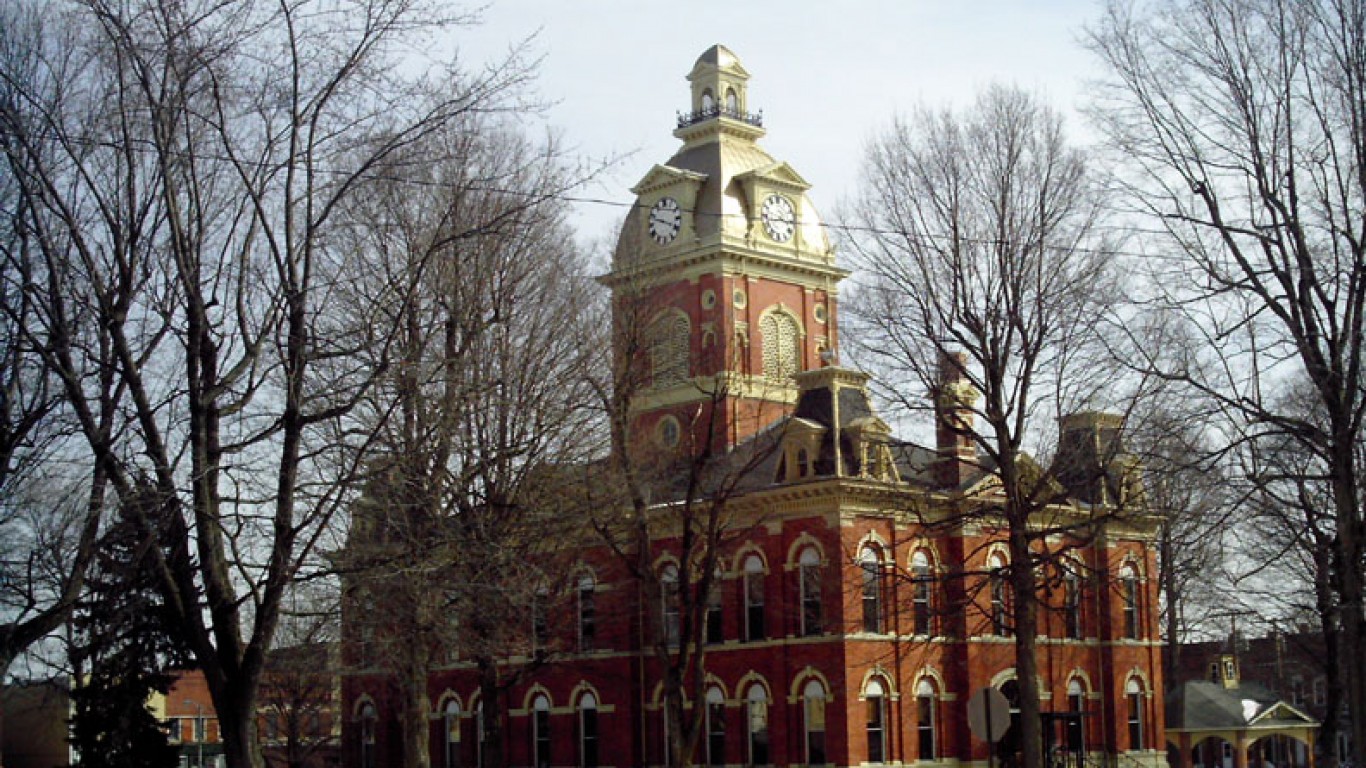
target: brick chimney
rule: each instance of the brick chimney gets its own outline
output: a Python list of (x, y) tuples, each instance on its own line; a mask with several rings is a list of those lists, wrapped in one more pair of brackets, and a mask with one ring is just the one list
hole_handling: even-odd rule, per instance
[(974, 423), (973, 407), (978, 399), (978, 392), (968, 379), (966, 372), (967, 356), (962, 351), (941, 354), (937, 374), (937, 379), (932, 396), (934, 401), (935, 415), (937, 459), (934, 466), (934, 478), (938, 485), (953, 488), (961, 487), (977, 464), (976, 447), (972, 434)]

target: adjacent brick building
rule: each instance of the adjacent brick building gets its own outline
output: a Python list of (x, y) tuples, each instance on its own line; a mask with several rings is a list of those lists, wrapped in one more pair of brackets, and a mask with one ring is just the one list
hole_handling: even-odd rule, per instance
[[(959, 511), (999, 504), (991, 469), (952, 425), (969, 419), (972, 396), (947, 360), (937, 408), (938, 444), (924, 448), (896, 439), (871, 406), (864, 374), (838, 367), (838, 285), (845, 276), (800, 175), (759, 148), (762, 122), (747, 109), (747, 73), (733, 54), (719, 45), (704, 53), (691, 72), (692, 108), (677, 124), (682, 148), (633, 187), (638, 201), (625, 222), (607, 285), (620, 306), (649, 307), (650, 388), (631, 417), (637, 438), (666, 453), (705, 438), (695, 425), (721, 422), (716, 446), (754, 459), (729, 506), (736, 539), (726, 552), (708, 623), (706, 695), (707, 727), (696, 754), (701, 765), (985, 764), (987, 744), (969, 734), (965, 708), (970, 695), (988, 685), (1014, 695), (1014, 647), (1001, 571), (1009, 562), (991, 518), (962, 521)], [(1095, 538), (1050, 541), (1068, 553), (1048, 579), (1039, 645), (1040, 691), (1056, 762), (1155, 767), (1165, 761), (1152, 518), (1128, 513), (1100, 526)], [(618, 559), (591, 547), (583, 552), (545, 646), (557, 650), (536, 673), (505, 694), (510, 717), (504, 747), (510, 765), (644, 766), (665, 764), (660, 669), (647, 648), (676, 630), (669, 609), (649, 603)], [(1136, 484), (1113, 481), (1120, 421), (1104, 414), (1080, 414), (1064, 421), (1060, 453), (1083, 470), (1062, 476), (1072, 493), (1055, 515), (1080, 523), (1139, 500)], [(364, 768), (394, 764), (400, 753), (396, 706), (384, 673), (361, 656), (355, 622), (343, 628), (349, 647), (343, 685), (343, 762)], [(473, 669), (456, 658), (439, 665), (429, 681), (431, 753), (435, 766), (477, 765), (481, 746), (480, 703)], [(668, 539), (656, 542), (655, 567), (662, 573), (682, 567)], [(698, 382), (727, 380), (724, 397), (712, 398)], [(1000, 753), (1012, 758), (1009, 733)]]

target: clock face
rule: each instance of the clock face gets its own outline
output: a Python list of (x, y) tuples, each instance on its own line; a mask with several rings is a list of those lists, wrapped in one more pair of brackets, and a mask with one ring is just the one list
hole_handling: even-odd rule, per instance
[(650, 211), (648, 223), (648, 232), (655, 242), (661, 245), (667, 244), (673, 240), (680, 230), (682, 221), (682, 211), (677, 201), (670, 197), (663, 197), (654, 204)]
[(794, 235), (796, 222), (794, 208), (787, 198), (775, 194), (766, 198), (762, 205), (761, 212), (761, 218), (766, 233), (773, 240), (780, 243), (788, 241)]

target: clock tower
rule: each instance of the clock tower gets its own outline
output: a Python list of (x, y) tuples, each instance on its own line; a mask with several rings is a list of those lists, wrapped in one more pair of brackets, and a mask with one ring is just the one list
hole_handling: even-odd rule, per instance
[(775, 160), (757, 144), (765, 134), (761, 114), (750, 111), (747, 90), (749, 74), (734, 54), (718, 44), (700, 55), (689, 74), (691, 108), (679, 114), (674, 134), (683, 144), (670, 159), (653, 167), (632, 189), (637, 198), (623, 225), (605, 283), (613, 291), (618, 359), (630, 361), (632, 441), (668, 451), (694, 450), (708, 439), (720, 451), (738, 444), (791, 411), (798, 394), (795, 374), (833, 363), (837, 346), (837, 285), (848, 273), (834, 264), (834, 250), (807, 192), (811, 186), (787, 163)]

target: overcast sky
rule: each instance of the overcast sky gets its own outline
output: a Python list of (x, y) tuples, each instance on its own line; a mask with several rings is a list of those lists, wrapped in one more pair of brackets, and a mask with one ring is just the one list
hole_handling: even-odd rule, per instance
[[(719, 42), (735, 53), (750, 73), (749, 106), (762, 111), (768, 135), (760, 142), (776, 159), (787, 161), (813, 185), (812, 197), (827, 222), (856, 188), (863, 148), (869, 136), (917, 105), (968, 101), (976, 91), (993, 82), (1012, 83), (1038, 91), (1069, 115), (1069, 128), (1080, 137), (1085, 123), (1075, 115), (1096, 62), (1079, 43), (1083, 30), (1102, 10), (1097, 0), (836, 0), (644, 2), (637, 0), (497, 0), (483, 13), (484, 23), (455, 36), (463, 60), (472, 63), (491, 59), (525, 37), (536, 34), (535, 48), (544, 56), (538, 84), (540, 95), (555, 102), (545, 118), (579, 154), (595, 157), (629, 154), (611, 175), (582, 195), (625, 205), (633, 199), (628, 190), (656, 163), (665, 161), (680, 143), (672, 135), (676, 113), (690, 106), (686, 75), (701, 52)], [(623, 211), (613, 205), (579, 204), (573, 220), (582, 240), (606, 236)]]

